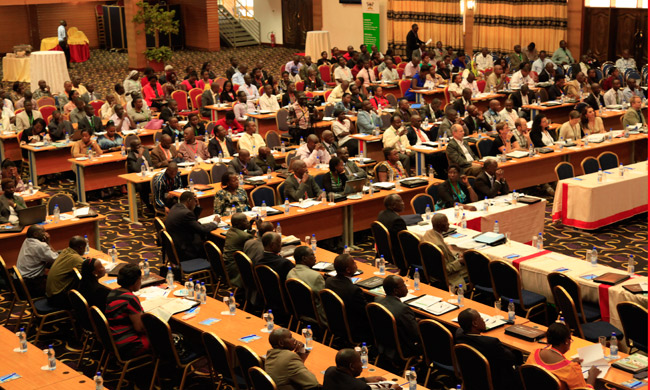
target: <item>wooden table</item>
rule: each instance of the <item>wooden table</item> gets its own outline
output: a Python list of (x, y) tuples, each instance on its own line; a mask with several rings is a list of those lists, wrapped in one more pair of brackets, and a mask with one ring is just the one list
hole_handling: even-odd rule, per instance
[(121, 173), (125, 172), (125, 166), (126, 156), (122, 156), (118, 151), (111, 153), (106, 153), (93, 158), (93, 160), (79, 160), (75, 158), (68, 159), (68, 162), (72, 164), (72, 168), (76, 175), (76, 188), (79, 202), (86, 203), (86, 191), (90, 191), (100, 189), (126, 184), (126, 181), (120, 177)]
[[(99, 223), (105, 219), (105, 216), (100, 214), (95, 217), (76, 219), (72, 219), (62, 220), (58, 223), (51, 222), (53, 217), (48, 217), (48, 222), (43, 225), (45, 229), (50, 235), (50, 244), (56, 250), (61, 250), (68, 247), (69, 241), (74, 235), (88, 236), (91, 247), (100, 248), (100, 240)], [(0, 242), (1, 254), (9, 268), (16, 264), (18, 254), (26, 237), (27, 226), (20, 232), (0, 234)], [(72, 215), (72, 212), (61, 215)]]
[(257, 129), (257, 133), (261, 135), (264, 139), (267, 132), (271, 130), (278, 131), (276, 119), (277, 112), (275, 112), (260, 114), (262, 113), (247, 113), (248, 118), (254, 118)]
[[(431, 89), (416, 89), (412, 91), (416, 94), (416, 103), (423, 104), (430, 104), (434, 98), (439, 97), (444, 102), (445, 98), (444, 94), (445, 86)], [(441, 96), (435, 96), (439, 94)]]
[(590, 156), (595, 157), (606, 151), (614, 152), (618, 157), (620, 163), (625, 165), (640, 161), (647, 160), (648, 138), (648, 134), (637, 134), (628, 136), (630, 138), (616, 137), (611, 140), (600, 143), (591, 143), (585, 148), (583, 140), (575, 141), (579, 147), (575, 148), (568, 148), (572, 152), (566, 156), (568, 161), (574, 166), (575, 175), (580, 175), (584, 173), (580, 164), (583, 159)]
[(36, 205), (45, 203), (45, 200), (49, 198), (51, 196), (48, 194), (37, 190), (31, 194), (27, 195), (23, 195), (28, 191), (26, 191), (22, 193), (18, 193), (18, 195), (22, 196), (24, 201), (25, 201), (27, 206), (34, 206)]
[(2, 133), (0, 136), (0, 161), (4, 161), (4, 159), (9, 159), (13, 161), (18, 161), (22, 160), (22, 157), (19, 143), (17, 138), (17, 134), (11, 133)]
[(377, 161), (384, 161), (384, 156), (382, 150), (383, 148), (382, 137), (381, 135), (377, 136), (373, 135), (361, 134), (351, 134), (351, 137), (359, 141), (359, 154), (363, 157), (367, 157), (373, 159)]
[(28, 154), (29, 165), (30, 169), (30, 179), (34, 183), (38, 183), (38, 175), (44, 175), (64, 172), (70, 170), (70, 165), (68, 161), (70, 157), (70, 148), (72, 144), (57, 143), (47, 146), (36, 147), (31, 145), (20, 145), (21, 149), (26, 150)]
[(542, 105), (532, 104), (527, 105), (523, 105), (522, 108), (531, 110), (531, 120), (534, 120), (535, 116), (539, 113), (543, 114), (549, 119), (555, 122), (563, 123), (568, 121), (568, 115), (570, 111), (574, 108), (577, 102), (570, 102), (551, 106), (547, 106), (542, 103)]
[(403, 95), (400, 88), (399, 88), (399, 80), (397, 80), (398, 82), (394, 83), (381, 82), (379, 83), (371, 83), (370, 85), (375, 88), (377, 87), (381, 87), (384, 91), (384, 96), (389, 93), (393, 95), (397, 99), (399, 99), (403, 97)]
[(226, 111), (232, 111), (232, 104), (228, 103), (220, 103), (222, 104), (217, 104), (205, 106), (203, 107), (208, 109), (211, 111), (211, 115), (210, 119), (212, 122), (216, 122), (218, 120), (223, 116), (224, 116)]

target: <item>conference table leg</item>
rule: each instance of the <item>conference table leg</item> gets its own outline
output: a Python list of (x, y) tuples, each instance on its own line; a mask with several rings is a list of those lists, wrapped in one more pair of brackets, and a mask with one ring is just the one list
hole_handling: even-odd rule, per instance
[(34, 151), (28, 150), (28, 158), (30, 171), (29, 174), (30, 179), (34, 185), (37, 185), (38, 181), (38, 177), (36, 163), (36, 154)]
[(94, 244), (96, 249), (101, 251), (102, 250), (100, 244), (100, 238), (99, 221), (95, 221), (94, 224)]
[(134, 224), (139, 224), (138, 217), (138, 205), (137, 200), (135, 183), (127, 180), (127, 187), (128, 207), (129, 217), (124, 219)]
[(359, 146), (359, 155), (364, 158), (367, 157), (367, 148), (368, 144), (367, 141), (359, 139), (358, 138)]
[(84, 167), (79, 164), (72, 164), (72, 168), (76, 175), (76, 182), (75, 184), (78, 197), (78, 201), (81, 203), (86, 203), (85, 180), (85, 176)]
[(419, 151), (415, 151), (416, 169), (416, 176), (422, 176), (426, 170), (426, 164), (425, 160), (426, 156), (425, 153)]
[(0, 140), (0, 161), (4, 161), (5, 159), (5, 150), (4, 141), (1, 137)]
[(218, 111), (214, 109), (212, 109), (211, 112), (211, 120), (212, 122), (216, 122), (218, 119)]

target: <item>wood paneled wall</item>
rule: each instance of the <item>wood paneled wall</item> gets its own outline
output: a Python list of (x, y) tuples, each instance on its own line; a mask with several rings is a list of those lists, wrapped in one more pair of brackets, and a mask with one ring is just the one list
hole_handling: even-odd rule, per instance
[(30, 39), (28, 23), (28, 10), (27, 6), (15, 5), (13, 6), (4, 6), (0, 7), (0, 35), (3, 39), (0, 39), (0, 53), (13, 52), (13, 46), (17, 44), (30, 44)]
[(220, 49), (218, 6), (216, 1), (208, 0), (173, 0), (168, 2), (170, 4), (180, 4), (184, 28), (185, 46), (193, 49), (214, 51)]
[[(585, 8), (585, 27), (583, 31), (583, 51), (591, 49), (599, 61), (614, 60), (620, 57), (622, 50), (629, 49), (639, 65), (647, 62), (647, 54), (648, 48), (647, 44), (648, 24), (648, 10), (642, 9)], [(643, 47), (635, 48), (635, 36), (640, 30), (643, 34), (643, 38), (640, 43)]]

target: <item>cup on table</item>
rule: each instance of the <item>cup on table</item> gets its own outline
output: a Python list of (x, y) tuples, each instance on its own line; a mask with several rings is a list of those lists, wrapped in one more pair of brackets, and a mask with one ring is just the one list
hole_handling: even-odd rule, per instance
[(309, 246), (311, 241), (311, 236), (307, 235), (304, 240), (305, 244), (305, 245)]
[(607, 356), (608, 356), (609, 352), (608, 344), (608, 340), (607, 336), (599, 336), (598, 341), (599, 339), (599, 342), (603, 348), (604, 350), (604, 355)]
[(495, 308), (495, 314), (494, 318), (497, 319), (503, 319), (503, 315), (502, 317), (500, 314), (502, 310), (501, 305), (501, 299), (496, 299), (494, 304)]
[(505, 234), (506, 244), (509, 248), (511, 246), (511, 242), (510, 235), (511, 237), (511, 232), (506, 232)]

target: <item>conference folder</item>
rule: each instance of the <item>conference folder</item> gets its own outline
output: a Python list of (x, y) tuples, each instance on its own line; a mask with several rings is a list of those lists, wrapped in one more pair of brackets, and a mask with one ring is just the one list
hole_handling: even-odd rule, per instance
[(480, 243), (492, 246), (497, 246), (505, 243), (505, 236), (506, 235), (492, 232), (486, 232), (474, 237), (473, 240)]
[(640, 283), (636, 284), (630, 284), (622, 286), (622, 287), (628, 291), (633, 294), (639, 294), (646, 293), (646, 295), (648, 291), (648, 287), (647, 283)]
[(610, 285), (615, 285), (629, 279), (629, 275), (617, 274), (618, 273), (607, 272), (593, 279), (594, 281), (595, 282)]
[(546, 332), (535, 328), (519, 324), (518, 324), (507, 327), (505, 330), (505, 334), (522, 339), (528, 341), (535, 341), (542, 338), (546, 335)]

